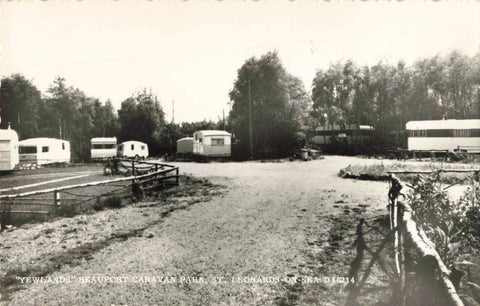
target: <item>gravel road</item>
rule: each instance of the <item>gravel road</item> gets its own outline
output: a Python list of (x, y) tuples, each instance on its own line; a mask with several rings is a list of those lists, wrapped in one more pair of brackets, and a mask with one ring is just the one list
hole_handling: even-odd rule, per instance
[[(352, 248), (350, 235), (355, 231), (355, 222), (359, 217), (386, 214), (387, 183), (342, 179), (337, 176), (339, 170), (349, 164), (369, 164), (381, 161), (348, 157), (328, 156), (324, 159), (307, 162), (177, 163), (183, 173), (206, 178), (213, 183), (225, 186), (223, 194), (201, 198), (193, 205), (165, 214), (159, 206), (140, 205), (57, 221), (46, 224), (29, 225), (2, 234), (2, 264), (20, 267), (39, 264), (47, 257), (66, 255), (75, 245), (105, 241), (107, 236), (141, 226), (140, 232), (99, 244), (81, 261), (71, 265), (64, 264), (36, 279), (16, 278), (17, 283), (24, 282), (20, 289), (10, 294), (7, 304), (29, 305), (34, 304), (62, 305), (129, 304), (207, 305), (212, 304), (308, 304), (335, 305), (344, 303), (346, 282), (340, 277), (346, 277)], [(74, 232), (75, 236), (71, 243), (68, 239)], [(178, 200), (189, 202), (188, 198)], [(338, 277), (338, 282), (330, 281)]]

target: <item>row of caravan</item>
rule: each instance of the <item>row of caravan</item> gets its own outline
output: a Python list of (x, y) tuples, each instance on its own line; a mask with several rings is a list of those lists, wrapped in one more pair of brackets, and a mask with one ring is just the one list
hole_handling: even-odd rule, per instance
[[(18, 141), (18, 134), (12, 129), (0, 130), (0, 171), (12, 170), (18, 163), (33, 163), (39, 165), (57, 163), (70, 163), (71, 156), (70, 141), (51, 138), (34, 138)], [(190, 153), (207, 156), (216, 156), (220, 157), (231, 156), (231, 134), (225, 131), (213, 130), (202, 130), (194, 133), (193, 137), (189, 138), (183, 138), (177, 141), (177, 153)], [(102, 159), (116, 156), (125, 157), (145, 158), (149, 156), (148, 144), (137, 141), (127, 141), (117, 145), (117, 141), (116, 137), (99, 137), (91, 139), (91, 160)]]
[(101, 137), (97, 138), (91, 138), (91, 159), (102, 159), (116, 156), (123, 157), (128, 157), (145, 158), (149, 156), (148, 144), (137, 141), (126, 141), (118, 145), (116, 137)]
[[(70, 163), (71, 158), (70, 141), (51, 138), (34, 138), (18, 141), (18, 135), (13, 129), (0, 129), (0, 171), (8, 171), (13, 169), (18, 163), (31, 163), (40, 165), (56, 163)], [(148, 157), (148, 147), (146, 143), (135, 141), (127, 141), (122, 143), (117, 146), (116, 138), (92, 138), (91, 143), (91, 159), (101, 159), (115, 156), (144, 158)]]

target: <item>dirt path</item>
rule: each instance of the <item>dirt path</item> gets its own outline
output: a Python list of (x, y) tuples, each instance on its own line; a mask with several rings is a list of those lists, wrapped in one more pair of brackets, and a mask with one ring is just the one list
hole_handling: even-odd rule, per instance
[[(348, 272), (352, 238), (356, 221), (361, 215), (386, 213), (387, 183), (338, 179), (337, 172), (348, 164), (380, 162), (346, 157), (327, 157), (323, 159), (309, 162), (262, 163), (177, 163), (184, 173), (207, 178), (214, 183), (227, 186), (227, 192), (222, 196), (162, 215), (158, 207), (131, 207), (112, 212), (104, 212), (91, 216), (80, 216), (86, 232), (102, 216), (100, 231), (108, 233), (130, 226), (132, 217), (145, 221), (141, 233), (106, 243), (80, 262), (72, 266), (65, 265), (44, 276), (41, 283), (29, 284), (10, 296), (10, 304), (153, 304), (306, 304), (337, 305), (345, 295), (345, 283), (317, 282), (311, 281), (326, 277), (345, 277)], [(68, 252), (70, 246), (60, 247), (62, 238), (46, 240), (31, 237), (45, 229), (45, 224), (17, 229), (2, 236), (2, 245), (24, 250), (14, 257), (2, 258), (3, 263), (19, 264), (23, 260), (35, 261), (50, 244), (57, 253)], [(104, 234), (89, 236), (93, 242)]]

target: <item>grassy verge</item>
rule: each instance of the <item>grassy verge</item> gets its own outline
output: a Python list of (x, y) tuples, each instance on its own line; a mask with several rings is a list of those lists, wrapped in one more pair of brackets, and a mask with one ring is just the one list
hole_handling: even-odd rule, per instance
[[(28, 202), (35, 200), (39, 202), (51, 203), (51, 193), (34, 196), (36, 199), (21, 199), (7, 203), (3, 203), (0, 209), (0, 221), (2, 225), (2, 231), (7, 224), (17, 227), (27, 223), (34, 223), (43, 222), (64, 217), (73, 217), (77, 215), (90, 214), (107, 209), (116, 209), (144, 200), (162, 200), (164, 201), (173, 196), (194, 196), (203, 185), (208, 187), (213, 186), (209, 181), (186, 176), (180, 176), (179, 181), (179, 186), (164, 185), (146, 192), (142, 190), (134, 190), (132, 195), (132, 189), (127, 182), (123, 188), (114, 187), (106, 185), (88, 187), (88, 189), (82, 188), (69, 190), (69, 193), (62, 195), (61, 201), (61, 205), (53, 209), (49, 209), (48, 213), (14, 213), (10, 211), (16, 210), (45, 211), (45, 206), (42, 207)], [(92, 177), (80, 178), (85, 182), (92, 181)], [(116, 189), (121, 191), (109, 194)], [(60, 182), (56, 185), (60, 186)]]
[[(49, 251), (36, 258), (27, 261), (19, 261), (2, 268), (0, 272), (0, 293), (4, 302), (8, 300), (10, 294), (23, 288), (24, 284), (19, 283), (18, 278), (23, 276), (36, 277), (46, 276), (58, 270), (63, 266), (75, 266), (93, 258), (93, 254), (117, 242), (144, 235), (146, 230), (162, 222), (173, 211), (185, 209), (197, 203), (209, 201), (213, 197), (223, 194), (222, 186), (213, 184), (205, 179), (199, 179), (187, 176), (180, 176), (179, 185), (171, 187), (146, 198), (135, 205), (133, 212), (137, 212), (138, 218), (146, 222), (127, 223), (122, 222), (119, 228), (113, 219), (106, 227), (116, 228), (109, 237), (98, 234), (97, 239), (91, 239), (87, 236), (74, 238), (79, 241), (88, 241), (75, 246), (59, 250)], [(62, 239), (81, 231), (77, 229), (79, 223), (83, 229), (89, 224), (95, 225), (96, 215), (91, 215), (78, 221), (66, 219), (62, 226), (57, 225), (56, 227), (50, 227), (39, 232), (32, 241), (32, 246), (36, 239), (57, 233)], [(93, 214), (98, 210), (119, 209), (133, 202), (112, 197), (96, 202), (96, 207), (83, 212)], [(97, 237), (97, 233), (90, 231), (90, 237)], [(150, 208), (150, 212), (143, 209)], [(123, 211), (119, 210), (120, 217)], [(151, 237), (146, 235), (147, 239)]]
[[(435, 171), (441, 169), (445, 170), (452, 169), (479, 169), (478, 165), (441, 164), (435, 163), (423, 164), (417, 163), (413, 164), (399, 163), (394, 163), (386, 165), (382, 164), (368, 165), (348, 165), (347, 167), (340, 170), (339, 176), (346, 178), (351, 178), (364, 180), (383, 181), (389, 180), (389, 171)], [(449, 172), (440, 174), (440, 182), (448, 184), (451, 184), (464, 179), (470, 174), (466, 173), (447, 173)], [(394, 174), (405, 181), (412, 181), (417, 174), (400, 174)]]

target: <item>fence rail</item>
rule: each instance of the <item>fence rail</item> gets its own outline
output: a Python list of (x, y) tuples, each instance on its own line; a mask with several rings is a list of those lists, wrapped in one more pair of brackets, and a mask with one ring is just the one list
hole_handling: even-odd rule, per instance
[[(426, 273), (427, 277), (422, 280), (426, 283), (422, 285), (430, 285), (435, 283), (435, 275), (438, 274), (440, 284), (448, 305), (454, 305), (459, 306), (463, 304), (451, 279), (451, 272), (443, 262), (440, 256), (433, 246), (433, 244), (427, 237), (423, 230), (419, 228), (412, 218), (412, 210), (410, 206), (403, 198), (402, 190), (405, 190), (405, 184), (393, 174), (391, 177), (391, 188), (389, 192), (391, 217), (398, 229), (398, 235), (395, 240), (395, 250), (397, 267), (399, 267), (400, 285), (399, 292), (405, 291), (406, 276), (405, 265), (405, 256), (408, 246), (412, 247), (416, 253), (420, 255), (419, 265), (425, 265), (428, 270), (429, 268), (431, 273)], [(410, 244), (406, 245), (405, 238), (408, 238)], [(405, 299), (403, 299), (400, 304), (405, 306)], [(418, 267), (422, 271), (424, 267)]]
[[(435, 173), (439, 171), (391, 171), (390, 176), (390, 186), (388, 194), (389, 206), (390, 230), (388, 234), (383, 234), (383, 240), (375, 250), (366, 244), (363, 228), (366, 224), (365, 220), (361, 219), (356, 232), (356, 256), (350, 266), (349, 276), (355, 279), (354, 283), (349, 284), (349, 293), (347, 299), (347, 305), (358, 305), (357, 300), (366, 281), (371, 272), (374, 265), (378, 264), (382, 271), (389, 276), (392, 287), (391, 304), (403, 306), (408, 305), (420, 305), (424, 304), (433, 305), (435, 300), (437, 305), (448, 305), (459, 306), (464, 305), (457, 292), (461, 276), (451, 271), (445, 264), (433, 244), (422, 229), (413, 219), (413, 211), (404, 194), (408, 185), (401, 181), (395, 174), (416, 173)], [(395, 262), (393, 274), (387, 269), (381, 255), (387, 244), (392, 242)], [(441, 170), (441, 172), (450, 172), (473, 173), (478, 177), (479, 169), (453, 169), (451, 170)], [(366, 269), (361, 268), (367, 254), (371, 256)], [(360, 272), (364, 273), (360, 278)]]
[[(73, 205), (77, 206), (84, 203), (103, 197), (118, 195), (125, 196), (129, 194), (133, 196), (161, 188), (168, 184), (178, 185), (179, 177), (179, 168), (168, 164), (130, 160), (117, 160), (119, 164), (128, 162), (129, 168), (124, 173), (130, 174), (129, 176), (79, 184), (75, 184), (40, 190), (25, 192), (21, 193), (0, 195), (0, 215), (13, 214), (47, 214), (54, 210)], [(12, 190), (18, 190), (22, 187), (17, 187)]]

